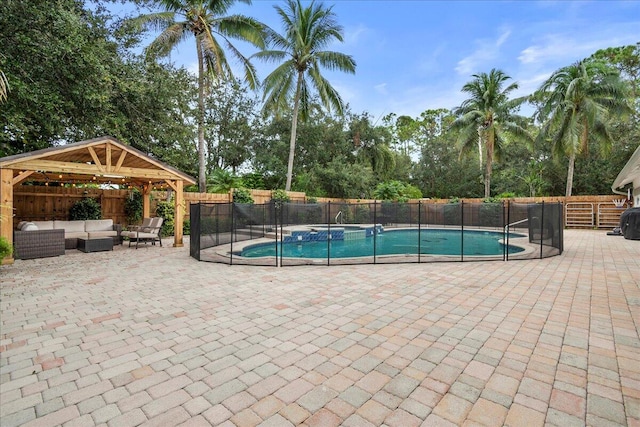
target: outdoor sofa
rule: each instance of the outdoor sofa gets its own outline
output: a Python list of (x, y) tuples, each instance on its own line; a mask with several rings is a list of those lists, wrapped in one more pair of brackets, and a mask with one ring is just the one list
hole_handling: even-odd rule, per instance
[(63, 255), (65, 249), (77, 249), (79, 238), (86, 239), (111, 237), (115, 244), (121, 244), (121, 234), (122, 228), (120, 224), (114, 224), (112, 219), (104, 219), (100, 220), (86, 220), (68, 221), (58, 220), (23, 222), (19, 224), (19, 229), (14, 232), (15, 258), (24, 259), (45, 257)]

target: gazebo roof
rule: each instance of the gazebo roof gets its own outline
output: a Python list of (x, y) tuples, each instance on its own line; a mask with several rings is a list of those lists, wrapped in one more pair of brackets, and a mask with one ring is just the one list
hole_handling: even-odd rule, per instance
[(620, 172), (612, 185), (612, 190), (615, 192), (619, 192), (618, 189), (630, 183), (633, 183), (634, 187), (640, 187), (640, 144), (625, 166)]
[(109, 136), (97, 138), (6, 157), (0, 159), (0, 169), (13, 169), (13, 185), (26, 180), (39, 182), (80, 183), (92, 182), (100, 184), (151, 185), (161, 185), (168, 181), (180, 180), (190, 184), (197, 183), (194, 178), (152, 157)]

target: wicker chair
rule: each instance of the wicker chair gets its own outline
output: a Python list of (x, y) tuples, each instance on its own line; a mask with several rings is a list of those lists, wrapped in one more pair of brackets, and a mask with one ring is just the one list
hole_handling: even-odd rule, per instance
[(65, 240), (64, 229), (52, 229), (50, 230), (14, 231), (14, 251), (16, 259), (29, 259), (58, 256), (65, 254)]
[(141, 226), (130, 226), (131, 230), (122, 232), (121, 235), (129, 238), (129, 247), (131, 247), (131, 242), (135, 240), (136, 244), (136, 250), (141, 241), (145, 243), (150, 242), (154, 245), (157, 240), (162, 248), (161, 234), (163, 219), (162, 217), (155, 217), (153, 218), (145, 218)]

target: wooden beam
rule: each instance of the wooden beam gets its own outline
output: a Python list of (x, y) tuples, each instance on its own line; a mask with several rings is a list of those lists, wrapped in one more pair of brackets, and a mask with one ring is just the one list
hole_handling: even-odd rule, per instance
[(88, 150), (95, 164), (99, 171), (104, 171), (104, 169), (93, 147), (88, 147)]
[(114, 169), (114, 172), (118, 172), (120, 169), (124, 161), (127, 154), (128, 153), (124, 150), (122, 150), (116, 165)]
[(183, 247), (183, 230), (185, 210), (185, 203), (183, 191), (183, 181), (178, 179), (175, 183), (174, 208), (174, 247)]
[(111, 166), (112, 168), (111, 155), (111, 151), (112, 147), (111, 144), (107, 143), (106, 146), (106, 170), (107, 172), (111, 172), (112, 171)]
[[(105, 172), (96, 165), (81, 163), (76, 163), (45, 160), (24, 160), (26, 161), (11, 166), (15, 169), (19, 169), (50, 172), (55, 173), (72, 173), (90, 175), (103, 175)], [(118, 170), (117, 175), (133, 178), (139, 178), (159, 180), (173, 179), (174, 181), (177, 178), (175, 174), (163, 169), (150, 169), (122, 167)]]
[(143, 197), (143, 218), (147, 218), (151, 217), (150, 212), (150, 196), (152, 189), (152, 185), (150, 184), (144, 184), (142, 193)]
[[(13, 174), (13, 169), (0, 169), (0, 237), (5, 238), (10, 246), (13, 247)], [(2, 264), (12, 264), (14, 261), (13, 254), (2, 260)]]
[(18, 184), (24, 180), (29, 176), (35, 172), (33, 171), (24, 171), (20, 173), (15, 177), (13, 179), (13, 185), (17, 185)]
[(173, 190), (177, 192), (177, 186), (175, 181), (167, 180), (164, 181), (173, 189)]

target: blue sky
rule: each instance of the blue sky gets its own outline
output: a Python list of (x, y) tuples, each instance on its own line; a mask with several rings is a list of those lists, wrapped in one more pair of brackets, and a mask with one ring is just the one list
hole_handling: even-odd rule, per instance
[[(493, 68), (501, 69), (519, 83), (520, 88), (516, 95), (530, 94), (555, 70), (590, 55), (601, 48), (634, 44), (640, 41), (640, 1), (468, 1), (337, 0), (323, 2), (332, 6), (338, 21), (344, 28), (344, 42), (327, 48), (352, 55), (357, 63), (356, 75), (325, 73), (354, 113), (368, 112), (376, 119), (390, 113), (415, 117), (427, 109), (457, 107), (466, 97), (459, 91), (474, 73), (488, 72)], [(272, 5), (284, 3), (271, 0), (254, 0), (251, 6), (239, 4), (230, 12), (251, 15), (281, 33), (282, 26)], [(192, 41), (179, 47), (172, 55), (171, 60), (192, 70), (196, 69), (195, 48)], [(273, 69), (274, 65), (256, 63), (261, 79)], [(243, 53), (249, 55), (254, 52), (243, 46)]]

